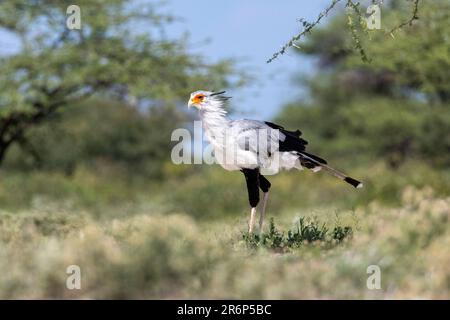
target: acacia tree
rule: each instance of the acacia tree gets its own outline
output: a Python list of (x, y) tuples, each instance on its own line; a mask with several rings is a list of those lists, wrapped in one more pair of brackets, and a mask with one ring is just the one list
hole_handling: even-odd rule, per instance
[[(293, 126), (299, 126), (310, 134), (316, 142), (315, 147), (326, 153), (344, 161), (351, 161), (357, 156), (385, 159), (391, 167), (397, 167), (409, 159), (420, 159), (436, 166), (450, 166), (450, 73), (450, 3), (438, 0), (429, 1), (426, 6), (421, 7), (420, 18), (413, 26), (406, 28), (396, 34), (395, 38), (385, 36), (382, 32), (377, 32), (363, 43), (372, 60), (369, 64), (360, 59), (360, 55), (351, 48), (352, 35), (345, 30), (346, 18), (345, 14), (334, 17), (329, 24), (317, 29), (303, 43), (300, 53), (313, 56), (317, 59), (320, 72), (301, 78), (299, 84), (308, 90), (309, 95), (307, 99), (297, 100), (285, 107), (277, 121)], [(394, 25), (398, 20), (398, 16), (404, 12), (401, 6), (383, 14), (383, 20), (386, 25)]]
[(81, 8), (81, 30), (69, 30), (66, 25), (67, 16), (66, 11), (73, 1), (36, 0), (32, 1), (12, 0), (0, 2), (0, 29), (17, 40), (18, 48), (14, 54), (0, 53), (0, 62), (2, 69), (0, 76), (0, 162), (4, 159), (5, 153), (12, 144), (24, 141), (28, 129), (37, 125), (68, 106), (94, 95), (114, 96), (114, 98), (152, 101), (159, 100), (173, 101), (186, 96), (191, 89), (203, 83), (220, 86), (225, 85), (225, 76), (231, 72), (232, 65), (226, 61), (213, 65), (206, 64), (200, 57), (187, 54), (185, 40), (169, 40), (163, 36), (164, 27), (174, 19), (170, 16), (156, 12), (156, 4), (148, 2), (134, 6), (132, 2), (124, 0), (79, 0), (75, 3)]
[[(270, 63), (275, 60), (280, 56), (286, 53), (289, 48), (293, 47), (302, 50), (303, 45), (301, 42), (318, 27), (320, 23), (340, 5), (344, 5), (346, 9), (346, 14), (347, 26), (353, 42), (354, 49), (359, 53), (360, 57), (363, 62), (370, 62), (363, 44), (361, 34), (368, 38), (369, 32), (366, 23), (366, 17), (376, 13), (374, 11), (367, 13), (361, 5), (361, 2), (353, 0), (330, 0), (329, 5), (322, 11), (318, 15), (314, 21), (308, 21), (301, 17), (299, 21), (302, 25), (301, 31), (292, 37), (277, 51), (265, 62)], [(394, 24), (387, 28), (381, 30), (386, 36), (395, 37), (396, 33), (405, 27), (413, 25), (414, 21), (419, 20), (419, 8), (421, 4), (420, 0), (392, 0), (387, 2), (386, 7), (390, 9), (399, 9), (401, 6), (407, 14), (400, 22), (394, 19)], [(383, 0), (367, 0), (365, 4), (370, 3), (378, 5), (383, 3)], [(408, 11), (405, 7), (410, 2), (410, 8)]]

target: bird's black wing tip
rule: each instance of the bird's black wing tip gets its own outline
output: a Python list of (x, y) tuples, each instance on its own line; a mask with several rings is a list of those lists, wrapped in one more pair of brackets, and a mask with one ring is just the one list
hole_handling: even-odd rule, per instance
[(354, 179), (350, 177), (347, 177), (343, 180), (350, 184), (354, 187), (357, 188), (361, 188), (363, 187), (363, 183), (361, 183), (361, 182)]

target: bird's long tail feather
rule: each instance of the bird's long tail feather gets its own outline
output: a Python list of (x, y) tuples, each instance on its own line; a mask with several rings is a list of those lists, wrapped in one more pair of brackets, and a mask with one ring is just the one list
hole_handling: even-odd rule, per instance
[(351, 185), (356, 188), (362, 188), (363, 184), (359, 181), (350, 177), (347, 175), (327, 165), (325, 161), (319, 161), (319, 159), (323, 160), (322, 159), (312, 155), (305, 152), (298, 152), (299, 156), (304, 159), (317, 165), (313, 168), (312, 169), (313, 171), (317, 171), (317, 169), (322, 168), (329, 173), (334, 176), (342, 180), (343, 180)]

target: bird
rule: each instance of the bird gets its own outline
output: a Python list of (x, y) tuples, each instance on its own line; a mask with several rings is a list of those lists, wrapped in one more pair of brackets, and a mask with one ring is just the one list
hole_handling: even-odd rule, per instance
[(227, 117), (226, 103), (231, 97), (225, 96), (226, 91), (213, 91), (199, 90), (190, 94), (188, 109), (192, 107), (197, 108), (206, 139), (213, 147), (215, 160), (225, 169), (229, 171), (239, 171), (244, 174), (250, 207), (250, 217), (248, 221), (248, 234), (254, 233), (254, 226), (257, 213), (257, 208), (260, 203), (260, 188), (263, 194), (262, 205), (260, 209), (259, 224), (259, 232), (262, 232), (271, 183), (266, 176), (275, 174), (284, 169), (297, 169), (301, 170), (305, 167), (315, 172), (323, 170), (356, 188), (363, 188), (363, 183), (329, 166), (326, 161), (320, 157), (306, 151), (307, 141), (302, 138), (301, 130), (290, 131), (280, 125), (267, 121), (244, 119), (233, 120)]

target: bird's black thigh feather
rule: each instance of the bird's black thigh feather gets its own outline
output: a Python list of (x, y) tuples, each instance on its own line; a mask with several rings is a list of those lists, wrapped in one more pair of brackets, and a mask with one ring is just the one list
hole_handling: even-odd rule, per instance
[(271, 184), (264, 176), (260, 174), (259, 177), (259, 183), (261, 190), (265, 193), (267, 193), (269, 190), (271, 186)]
[(260, 198), (259, 197), (259, 170), (257, 169), (242, 169), (243, 174), (244, 173), (246, 181), (250, 206), (253, 208), (257, 206), (259, 202)]

